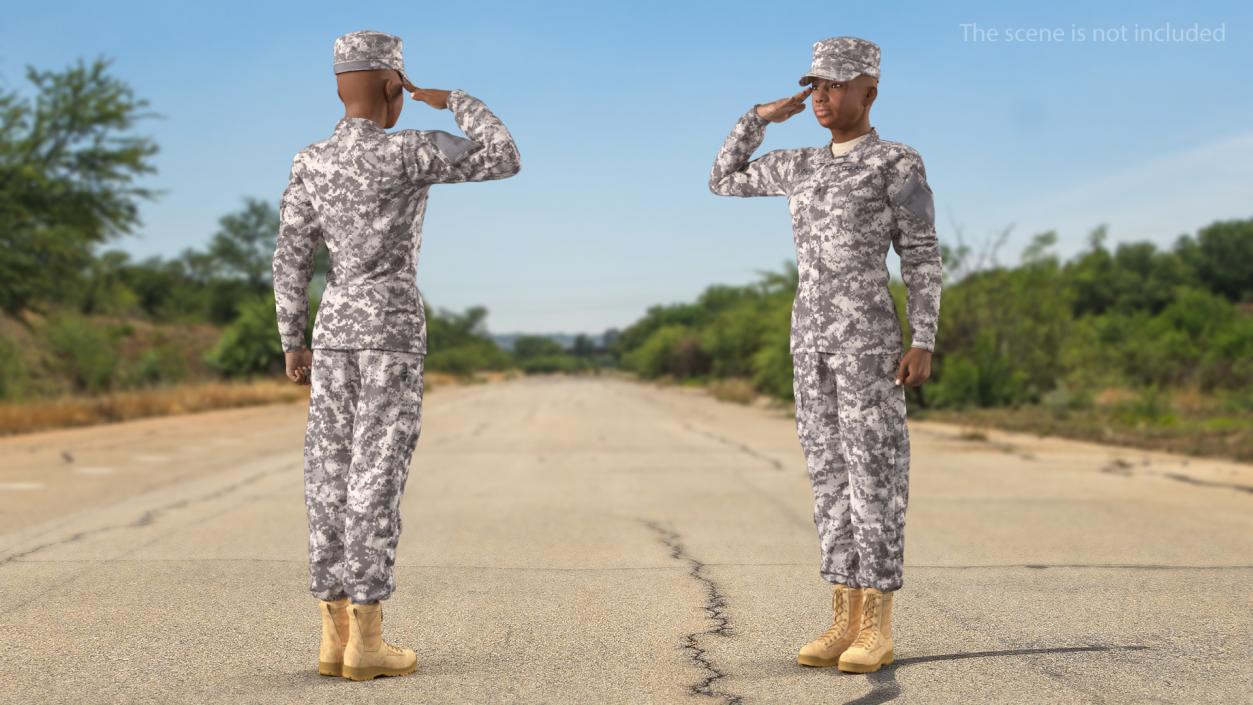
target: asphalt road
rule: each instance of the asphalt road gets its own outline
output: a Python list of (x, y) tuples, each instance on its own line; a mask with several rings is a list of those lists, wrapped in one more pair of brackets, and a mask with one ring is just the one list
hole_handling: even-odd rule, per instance
[(895, 665), (865, 676), (797, 666), (794, 651), (830, 623), (829, 590), (819, 577), (809, 489), (792, 419), (779, 411), (719, 402), (697, 390), (662, 388), (614, 379), (527, 378), (494, 384), (436, 389), (426, 399), (425, 424), (405, 496), (395, 595), (385, 605), (384, 636), (418, 651), (421, 666), (415, 675), (358, 683), (316, 675), (319, 616), (308, 592), (301, 447), (307, 406), (290, 403), (0, 439), (0, 702), (9, 703), (951, 703), (1248, 703), (1253, 684), (1253, 466), (997, 432), (969, 441), (957, 426), (911, 422), (912, 460), (904, 585), (894, 599)]

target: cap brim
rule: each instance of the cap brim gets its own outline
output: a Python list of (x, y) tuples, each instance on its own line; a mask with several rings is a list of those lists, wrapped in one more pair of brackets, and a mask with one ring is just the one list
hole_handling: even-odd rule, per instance
[(402, 85), (404, 89), (411, 92), (419, 88), (414, 84), (412, 82), (404, 71), (398, 68), (397, 70), (401, 77), (402, 81)]
[[(333, 72), (337, 74), (355, 71), (375, 70), (388, 69), (393, 67), (379, 65), (378, 61), (370, 60), (362, 60), (350, 62), (342, 62), (333, 65)], [(417, 88), (402, 69), (392, 69), (397, 71), (401, 78), (402, 85), (406, 90), (411, 91), (416, 90)]]
[(814, 73), (810, 73), (801, 77), (798, 82), (802, 86), (812, 82), (816, 78), (823, 78), (834, 81), (846, 83), (854, 79), (859, 74), (855, 74), (851, 76), (843, 77), (837, 75)]

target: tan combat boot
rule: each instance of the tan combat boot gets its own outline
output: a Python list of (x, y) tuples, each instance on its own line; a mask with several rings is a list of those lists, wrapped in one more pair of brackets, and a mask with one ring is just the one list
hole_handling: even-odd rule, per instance
[(837, 583), (833, 585), (833, 624), (823, 635), (802, 647), (798, 656), (798, 663), (807, 666), (823, 667), (837, 665), (840, 655), (856, 638), (861, 617), (863, 597), (861, 589)]
[(331, 601), (320, 600), (319, 610), (322, 620), (322, 634), (318, 670), (321, 675), (342, 676), (343, 655), (349, 636), (348, 608), (349, 602), (348, 597)]
[(859, 673), (876, 672), (882, 665), (890, 665), (894, 660), (891, 626), (891, 617), (893, 592), (883, 592), (875, 588), (869, 587), (863, 589), (863, 610), (860, 630), (852, 644), (839, 658), (838, 666), (841, 671)]
[(349, 638), (344, 654), (343, 676), (355, 681), (371, 680), (379, 676), (399, 676), (414, 672), (417, 667), (416, 655), (411, 649), (396, 647), (382, 639), (382, 607), (381, 602), (361, 604), (352, 603), (349, 607)]

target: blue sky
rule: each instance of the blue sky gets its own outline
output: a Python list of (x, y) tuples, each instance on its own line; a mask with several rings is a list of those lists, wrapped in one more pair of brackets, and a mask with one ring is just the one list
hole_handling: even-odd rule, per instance
[[(1062, 3), (1011, 10), (1002, 3), (868, 4), (723, 2), (539, 3), (278, 3), (62, 2), (11, 6), (0, 29), (0, 86), (26, 91), (25, 65), (56, 70), (101, 55), (114, 59), (111, 70), (165, 117), (141, 121), (137, 130), (159, 142), (158, 171), (144, 185), (168, 190), (159, 200), (142, 204), (142, 232), (114, 243), (139, 258), (205, 246), (222, 215), (240, 208), (246, 195), (278, 201), (295, 151), (328, 135), (343, 112), (330, 66), (332, 41), (343, 32), (371, 28), (403, 36), (407, 73), (419, 86), (463, 89), (485, 101), (510, 127), (522, 153), (523, 171), (509, 181), (432, 187), (417, 281), (430, 307), (456, 309), (485, 304), (492, 332), (593, 332), (631, 323), (651, 304), (691, 300), (710, 283), (742, 284), (794, 257), (786, 205), (783, 198), (738, 199), (713, 196), (706, 187), (711, 160), (732, 124), (750, 105), (795, 93), (815, 40), (846, 33), (871, 39), (882, 46), (882, 79), (871, 121), (882, 137), (911, 144), (923, 154), (935, 196), (940, 239), (956, 245), (958, 232), (976, 250), (1012, 225), (998, 260), (1012, 264), (1034, 234), (1055, 228), (1063, 258), (1080, 250), (1093, 226), (1108, 224), (1110, 242), (1150, 240), (1164, 246), (1214, 220), (1253, 217), (1253, 97), (1247, 72), (1253, 61), (1248, 3)], [(761, 150), (824, 144), (830, 136), (806, 112), (770, 129)], [(457, 130), (451, 114), (409, 101), (396, 128)], [(1166, 41), (1166, 26), (1222, 31), (1221, 41)], [(1028, 37), (1030, 29), (1062, 32), (1064, 41)], [(1097, 41), (1095, 30), (1129, 32)], [(999, 36), (971, 35), (970, 24)], [(1136, 40), (1137, 26), (1158, 34)]]

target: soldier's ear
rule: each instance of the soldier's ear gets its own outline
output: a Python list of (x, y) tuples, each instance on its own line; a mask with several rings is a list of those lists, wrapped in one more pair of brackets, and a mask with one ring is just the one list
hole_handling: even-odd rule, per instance
[(394, 100), (403, 90), (403, 86), (397, 78), (393, 77), (389, 77), (384, 80), (383, 86), (384, 98), (388, 101)]

